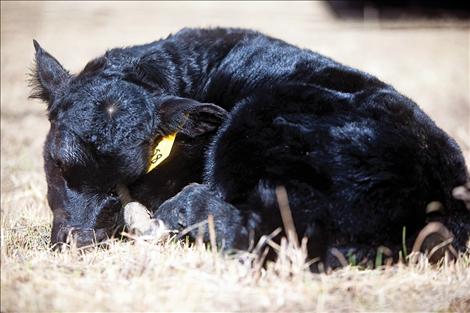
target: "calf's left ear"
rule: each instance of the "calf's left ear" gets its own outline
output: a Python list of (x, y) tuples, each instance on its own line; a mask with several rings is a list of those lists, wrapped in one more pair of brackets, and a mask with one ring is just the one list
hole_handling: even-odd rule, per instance
[(35, 56), (36, 66), (31, 75), (31, 80), (32, 92), (29, 98), (37, 98), (50, 103), (61, 87), (69, 81), (70, 75), (57, 60), (42, 48), (36, 40), (33, 40), (35, 51)]
[(160, 121), (160, 127), (165, 133), (181, 132), (190, 137), (194, 137), (216, 130), (227, 117), (228, 115), (226, 110), (214, 104), (208, 103), (202, 103), (192, 99), (169, 96), (162, 99), (162, 101), (158, 109), (158, 114)]

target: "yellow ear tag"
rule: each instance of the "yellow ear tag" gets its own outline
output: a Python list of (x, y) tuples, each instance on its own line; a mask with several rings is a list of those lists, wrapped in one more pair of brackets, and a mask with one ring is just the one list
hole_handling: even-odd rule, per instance
[(173, 133), (162, 138), (161, 140), (152, 151), (152, 155), (147, 170), (147, 174), (151, 171), (167, 158), (169, 156), (176, 137), (176, 133)]

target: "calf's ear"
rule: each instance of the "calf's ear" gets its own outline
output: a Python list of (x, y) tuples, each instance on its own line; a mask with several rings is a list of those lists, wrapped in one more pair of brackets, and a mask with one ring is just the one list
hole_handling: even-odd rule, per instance
[(32, 92), (29, 98), (36, 98), (50, 103), (61, 87), (69, 81), (70, 75), (57, 60), (42, 48), (36, 40), (33, 40), (34, 47), (36, 52), (35, 55), (35, 67), (31, 75), (30, 84), (32, 88)]
[(194, 137), (216, 130), (227, 117), (228, 115), (226, 110), (214, 104), (208, 103), (202, 103), (192, 99), (171, 96), (163, 98), (158, 110), (158, 114), (160, 121), (160, 127), (165, 133), (180, 132), (188, 136)]

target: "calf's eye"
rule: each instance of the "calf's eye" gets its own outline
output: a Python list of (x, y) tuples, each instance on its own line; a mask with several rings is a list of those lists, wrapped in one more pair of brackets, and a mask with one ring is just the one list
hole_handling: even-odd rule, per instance
[(110, 197), (118, 198), (119, 196), (118, 194), (115, 186), (114, 186), (108, 190), (107, 195)]

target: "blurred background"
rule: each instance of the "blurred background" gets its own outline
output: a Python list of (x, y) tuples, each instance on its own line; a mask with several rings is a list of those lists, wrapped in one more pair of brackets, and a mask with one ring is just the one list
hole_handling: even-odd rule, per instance
[(225, 26), (253, 28), (302, 47), (314, 50), (340, 62), (371, 73), (414, 100), (434, 119), (439, 126), (454, 136), (470, 160), (469, 14), (469, 5), (445, 1), (398, 1), (266, 2), (94, 2), (1, 2), (1, 158), (2, 196), (26, 183), (31, 185), (38, 197), (45, 197), (45, 182), (43, 177), (41, 149), (48, 127), (44, 103), (28, 100), (27, 74), (33, 63), (33, 51), (32, 38), (36, 39), (71, 72), (77, 72), (91, 59), (114, 47), (146, 43), (164, 37), (184, 27), (202, 27)]

